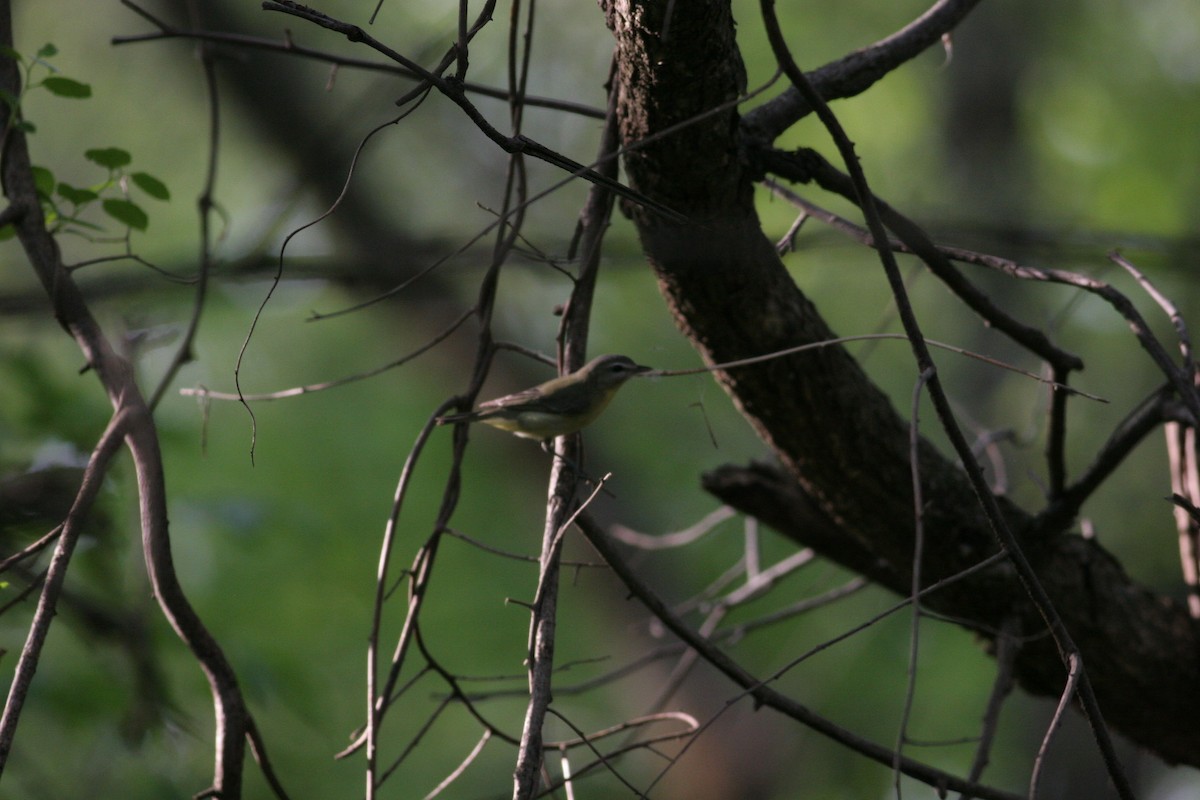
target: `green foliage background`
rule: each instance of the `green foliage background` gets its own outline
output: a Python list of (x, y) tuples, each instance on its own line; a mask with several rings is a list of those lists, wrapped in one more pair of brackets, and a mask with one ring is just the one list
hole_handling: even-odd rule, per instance
[[(1200, 9), (1182, 0), (983, 4), (955, 39), (952, 59), (931, 51), (859, 98), (836, 104), (879, 194), (951, 241), (1046, 265), (1086, 270), (1136, 291), (1103, 257), (1119, 246), (1194, 320), (1195, 258), (1200, 200)], [(157, 415), (167, 459), (173, 541), (183, 584), (238, 669), (279, 771), (297, 797), (358, 797), (360, 763), (332, 759), (363, 719), (366, 637), (380, 540), (398, 473), (416, 432), (439, 402), (465, 386), (473, 346), (468, 329), (418, 362), (336, 390), (254, 406), (259, 439), (250, 463), (251, 421), (241, 406), (168, 394)], [(0, 797), (185, 797), (204, 785), (210, 768), (210, 707), (202, 677), (152, 605), (140, 562), (131, 468), (117, 469), (70, 586), (91, 604), (138, 609), (162, 670), (161, 705), (145, 702), (124, 653), (63, 612), (49, 642)], [(117, 145), (171, 189), (171, 202), (148, 204), (149, 224), (130, 239), (136, 255), (182, 275), (194, 271), (208, 122), (202, 77), (187, 40), (112, 47), (111, 37), (147, 31), (147, 23), (118, 3), (20, 3), (17, 30), (22, 53), (53, 41), (58, 68), (93, 87), (86, 101), (40, 93), (27, 98), (34, 158), (76, 187), (99, 180), (84, 151)], [(286, 155), (229, 96), (243, 69), (265, 69), (299, 89), (328, 138), (327, 169), (343, 175), (359, 137), (391, 115), (405, 82), (271, 56), (219, 64), (224, 101), (217, 192), (223, 226), (215, 249), (225, 265), (258, 253), (276, 257), (283, 236), (333, 201), (301, 182)], [(597, 514), (652, 533), (686, 527), (715, 506), (697, 487), (703, 470), (764, 455), (762, 448), (709, 378), (634, 383), (587, 434), (588, 469), (615, 474)], [(324, 322), (307, 318), (364, 299), (352, 287), (314, 278), (286, 281), (267, 308), (241, 369), (246, 392), (271, 391), (367, 371), (413, 350), (472, 301), (486, 254), (477, 252), (449, 261), (432, 290)], [(32, 463), (77, 462), (108, 421), (109, 405), (72, 344), (54, 324), (16, 245), (0, 243), (0, 473), (16, 473)], [(503, 184), (503, 159), (449, 104), (436, 101), (368, 146), (353, 185), (398, 231), (440, 239), (447, 253), (491, 221)], [(662, 797), (885, 797), (888, 773), (743, 703), (728, 710), (662, 783)], [(536, 585), (535, 564), (496, 559), (458, 541), (446, 547), (423, 628), (440, 657), (460, 672), (520, 688), (527, 617), (521, 606)], [(1088, 360), (1081, 387), (1113, 402), (1078, 406), (1070, 453), (1078, 470), (1127, 408), (1157, 383), (1125, 325), (1096, 300), (979, 277), (986, 287)], [(909, 619), (901, 614), (793, 670), (783, 686), (847, 726), (884, 743), (894, 740), (905, 679)], [(535, 446), (487, 430), (474, 432), (456, 529), (493, 547), (533, 555), (539, 539), (547, 462)], [(1153, 438), (1086, 509), (1103, 540), (1138, 578), (1165, 592), (1180, 592), (1161, 441)], [(594, 352), (623, 352), (659, 368), (691, 367), (697, 360), (672, 326), (626, 222), (612, 228), (591, 336)], [(982, 70), (999, 30), (1020, 64), (1012, 151), (1021, 169), (988, 182), (954, 159), (948, 94), (956, 70)], [(605, 572), (584, 568), (564, 587), (560, 682), (571, 684), (625, 662), (652, 640), (643, 614)], [(870, 254), (809, 222), (788, 265), (840, 334), (895, 329), (885, 284)], [(938, 356), (948, 383), (977, 429), (1017, 425), (1006, 454), (1014, 497), (1040, 498), (1040, 387), (956, 356)], [(925, 624), (914, 731), (931, 741), (973, 734), (993, 666), (957, 628)], [(530, 92), (600, 105), (610, 42), (598, 8), (554, 0), (542, 3)], [(152, 386), (191, 307), (190, 289), (118, 260), (79, 271), (111, 336), (146, 328), (166, 339), (138, 362)], [(924, 9), (911, 2), (800, 4), (780, 10), (795, 53), (809, 69), (892, 32)], [(235, 278), (225, 273), (205, 310), (196, 355), (177, 383), (230, 391), (236, 355), (268, 286), (265, 272)], [(516, 262), (503, 277), (497, 321), (502, 336), (549, 353), (568, 281), (546, 265)], [(893, 601), (872, 589), (828, 613), (745, 639), (736, 652), (746, 663), (775, 665), (863, 620)], [(731, 522), (693, 552), (643, 555), (638, 566), (677, 601), (695, 594), (739, 556), (741, 523)], [(388, 790), (396, 797), (422, 797), (464, 757), (478, 730), (456, 710), (440, 720)], [(987, 331), (911, 264), (913, 289), (930, 337), (1037, 368)], [(372, 35), (427, 60), (451, 40), (454, 3), (386, 3)], [(601, 727), (642, 712), (671, 665), (662, 660), (605, 693), (562, 698), (583, 728)], [(435, 433), (404, 516), (396, 566), (406, 564), (434, 518), (449, 457), (449, 431)], [(1019, 789), (1049, 707), (1023, 698), (1010, 705), (991, 777)], [(533, 208), (526, 234), (545, 253), (564, 253), (585, 187), (572, 184)], [(530, 110), (528, 134), (583, 161), (595, 150), (598, 122)], [(350, 45), (260, 11), (256, 2), (224, 2), (246, 30), (346, 53)], [(322, 268), (370, 247), (331, 222), (298, 235), (288, 251)], [(867, 369), (907, 407), (914, 375), (904, 342), (860, 346)], [(512, 749), (492, 744), (449, 797), (507, 797)], [(748, 617), (833, 587), (849, 576), (820, 563), (740, 615)], [(1127, 752), (1146, 798), (1200, 791), (1194, 772), (1172, 772)], [(752, 88), (773, 71), (751, 2), (735, 3)], [(472, 79), (501, 85), (506, 64), (500, 23), (472, 52)], [(1096, 766), (1086, 740), (1055, 752), (1055, 781), (1077, 787)], [(0, 618), (1, 673), (9, 679), (30, 613), (26, 603)], [(388, 721), (394, 756), (438, 700), (418, 683), (403, 721)], [(679, 700), (703, 718), (735, 695), (714, 675), (701, 673), (697, 690)], [(487, 390), (497, 395), (548, 374), (505, 353)], [(121, 243), (68, 234), (59, 237), (69, 264), (121, 252)], [(762, 192), (764, 228), (782, 237), (795, 212)], [(919, 755), (962, 771), (972, 754), (967, 743)], [(832, 149), (811, 119), (780, 143)], [(521, 698), (494, 706), (502, 726), (519, 732)], [(361, 17), (362, 3), (322, 3), (334, 16)], [(530, 181), (541, 188), (560, 176), (535, 163)], [(1166, 337), (1170, 326), (1140, 294), (1136, 298)], [(765, 552), (781, 558), (790, 548), (763, 532)], [(642, 756), (634, 773), (651, 776), (662, 764)], [(502, 104), (480, 100), (486, 112), (503, 119)], [(597, 778), (591, 797), (617, 790)], [(577, 541), (568, 556), (595, 561)], [(182, 21), (173, 3), (152, 10)], [(255, 776), (247, 796), (268, 796)], [(110, 237), (125, 233), (97, 216)]]

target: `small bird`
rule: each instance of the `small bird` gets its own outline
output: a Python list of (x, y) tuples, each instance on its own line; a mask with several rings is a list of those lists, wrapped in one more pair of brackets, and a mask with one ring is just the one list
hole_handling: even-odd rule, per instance
[(481, 422), (522, 437), (547, 442), (557, 436), (573, 433), (585, 427), (600, 415), (617, 391), (629, 378), (652, 370), (623, 355), (603, 355), (594, 359), (575, 372), (551, 380), (531, 388), (482, 403), (473, 411), (442, 416), (437, 419), (438, 424)]

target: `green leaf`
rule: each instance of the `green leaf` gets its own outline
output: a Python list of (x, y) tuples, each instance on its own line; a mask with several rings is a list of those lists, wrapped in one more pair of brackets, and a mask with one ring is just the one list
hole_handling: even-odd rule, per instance
[(154, 198), (165, 201), (170, 199), (170, 194), (168, 189), (165, 184), (155, 177), (145, 172), (136, 172), (130, 176), (134, 184), (139, 187), (142, 191)]
[(11, 110), (16, 110), (20, 104), (19, 98), (6, 90), (0, 89), (0, 102), (2, 102)]
[(139, 230), (145, 230), (148, 224), (148, 216), (139, 206), (131, 201), (123, 199), (110, 199), (103, 200), (102, 207), (106, 214), (131, 228)]
[(132, 158), (128, 152), (119, 148), (112, 147), (108, 148), (98, 148), (90, 149), (85, 152), (85, 158), (109, 169), (117, 169), (130, 163)]
[(60, 97), (81, 99), (90, 97), (92, 93), (90, 85), (68, 78), (59, 76), (49, 76), (42, 81), (42, 85), (53, 94)]
[(52, 43), (47, 43), (40, 48), (37, 52), (37, 58), (50, 58), (54, 56), (59, 52), (57, 47)]
[(36, 132), (36, 126), (32, 123), (21, 119), (15, 126), (18, 129), (26, 133), (32, 133)]
[(37, 191), (40, 196), (48, 199), (54, 191), (56, 181), (53, 173), (48, 169), (38, 166), (33, 166), (32, 170), (35, 181)]
[(19, 64), (23, 64), (24, 60), (20, 53), (13, 48), (5, 45), (0, 45), (0, 57), (6, 57), (13, 60)]
[(15, 228), (12, 224), (0, 227), (0, 241), (9, 241), (15, 237)]
[(98, 199), (99, 195), (93, 190), (84, 188), (78, 188), (62, 182), (57, 185), (57, 190), (58, 195), (77, 206), (85, 204)]

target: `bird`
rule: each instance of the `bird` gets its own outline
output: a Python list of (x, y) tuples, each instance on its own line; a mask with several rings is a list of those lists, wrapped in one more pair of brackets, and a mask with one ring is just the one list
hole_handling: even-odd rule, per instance
[(607, 406), (619, 388), (632, 377), (652, 371), (650, 367), (639, 365), (627, 356), (610, 354), (597, 357), (576, 371), (530, 388), (481, 403), (474, 411), (438, 416), (438, 425), (481, 422), (522, 437), (539, 441), (545, 446), (555, 437), (576, 432), (594, 421)]

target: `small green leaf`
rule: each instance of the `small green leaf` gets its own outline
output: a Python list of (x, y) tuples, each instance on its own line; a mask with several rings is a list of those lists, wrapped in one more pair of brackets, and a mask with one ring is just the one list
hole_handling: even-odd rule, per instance
[(13, 60), (19, 64), (23, 64), (24, 60), (20, 53), (13, 48), (5, 45), (0, 45), (0, 57), (6, 57)]
[(37, 58), (50, 58), (54, 56), (59, 52), (56, 46), (52, 43), (47, 43), (40, 48), (37, 52)]
[(69, 78), (58, 76), (49, 76), (42, 81), (42, 85), (53, 94), (60, 97), (81, 99), (91, 97), (91, 86)]
[(15, 237), (15, 228), (12, 224), (0, 227), (0, 241), (9, 241)]
[(56, 184), (54, 174), (48, 169), (38, 166), (33, 166), (32, 170), (38, 194), (42, 197), (49, 198), (53, 192)]
[(132, 159), (128, 152), (119, 148), (112, 147), (108, 148), (98, 148), (90, 149), (85, 152), (85, 158), (109, 169), (117, 169), (130, 163)]
[(102, 207), (106, 214), (131, 228), (139, 230), (145, 230), (148, 224), (148, 216), (138, 205), (128, 200), (111, 198), (103, 200)]
[(82, 188), (78, 188), (62, 182), (57, 185), (57, 190), (58, 195), (77, 206), (96, 200), (99, 196), (96, 192), (90, 189)]
[(154, 198), (165, 201), (170, 199), (170, 194), (168, 189), (165, 184), (155, 177), (145, 172), (137, 172), (130, 175), (134, 184), (144, 192)]

